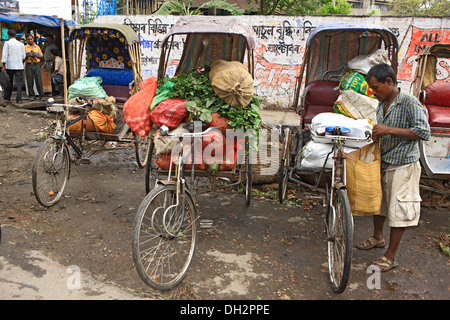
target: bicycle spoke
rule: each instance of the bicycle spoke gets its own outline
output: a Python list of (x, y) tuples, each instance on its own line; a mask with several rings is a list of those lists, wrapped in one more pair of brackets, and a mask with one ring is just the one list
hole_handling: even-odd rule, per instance
[(133, 255), (138, 272), (146, 283), (159, 289), (168, 289), (177, 284), (184, 276), (192, 258), (196, 240), (195, 215), (192, 204), (181, 196), (177, 199), (176, 186), (155, 188), (146, 198), (150, 200), (146, 205), (139, 208), (137, 218), (140, 218), (140, 224), (133, 225), (134, 233), (136, 238), (133, 242)]
[(69, 175), (69, 156), (65, 147), (62, 141), (51, 138), (46, 140), (39, 150), (36, 156), (33, 167), (32, 178), (33, 188), (35, 196), (40, 203), (45, 206), (50, 206), (57, 202), (61, 196)]
[(351, 260), (352, 232), (353, 234), (351, 214), (345, 189), (340, 190), (333, 190), (332, 197), (332, 202), (328, 214), (328, 249), (329, 271), (330, 278), (333, 290), (337, 293), (340, 293), (344, 291), (347, 285), (349, 279), (351, 264)]

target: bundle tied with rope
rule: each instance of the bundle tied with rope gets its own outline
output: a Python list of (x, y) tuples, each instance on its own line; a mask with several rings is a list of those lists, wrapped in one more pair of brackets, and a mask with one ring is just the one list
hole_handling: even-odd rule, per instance
[(235, 61), (216, 60), (211, 65), (209, 76), (210, 81), (216, 95), (226, 103), (233, 107), (240, 108), (244, 108), (251, 102), (254, 92), (254, 83), (251, 75), (241, 62)]

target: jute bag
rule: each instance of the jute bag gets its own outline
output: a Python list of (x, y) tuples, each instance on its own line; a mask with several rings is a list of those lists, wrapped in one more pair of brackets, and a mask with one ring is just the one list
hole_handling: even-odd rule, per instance
[(233, 107), (244, 108), (250, 103), (254, 93), (254, 83), (252, 77), (243, 64), (238, 61), (232, 61), (216, 60), (211, 65), (211, 69), (209, 74), (209, 78), (212, 86), (217, 96), (225, 102)]
[(352, 214), (358, 216), (379, 215), (382, 200), (381, 177), (381, 155), (378, 143), (372, 143), (350, 153), (344, 153), (346, 160), (346, 178), (347, 192), (351, 208)]

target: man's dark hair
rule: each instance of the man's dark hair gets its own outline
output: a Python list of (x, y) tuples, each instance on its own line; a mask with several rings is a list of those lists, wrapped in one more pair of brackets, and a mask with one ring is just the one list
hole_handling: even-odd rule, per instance
[(11, 29), (9, 29), (7, 33), (8, 35), (8, 36), (12, 37), (16, 37), (16, 35), (17, 35), (15, 30)]
[[(25, 39), (29, 38), (27, 37), (34, 37), (29, 33), (28, 32), (25, 36)], [(35, 38), (33, 38), (33, 39), (34, 39)]]
[(394, 71), (390, 65), (383, 63), (374, 66), (370, 69), (366, 76), (366, 81), (368, 82), (372, 76), (376, 78), (378, 82), (385, 83), (385, 82), (387, 78), (391, 78), (393, 82), (394, 86), (395, 85), (397, 84), (397, 80), (396, 75)]
[(50, 53), (56, 56), (58, 56), (59, 53), (57, 49), (52, 49), (51, 48)]

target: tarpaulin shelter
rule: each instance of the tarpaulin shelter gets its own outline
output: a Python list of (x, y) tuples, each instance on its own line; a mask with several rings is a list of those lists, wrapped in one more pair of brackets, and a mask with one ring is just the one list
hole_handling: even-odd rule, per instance
[[(40, 34), (51, 33), (59, 33), (61, 26), (61, 19), (52, 16), (34, 15), (25, 14), (9, 13), (0, 13), (0, 22), (3, 28), (9, 29), (13, 29), (17, 32), (28, 32), (33, 30), (37, 30)], [(64, 28), (68, 31), (70, 27), (75, 27), (77, 24), (72, 20), (64, 20)]]
[[(64, 47), (67, 45), (66, 41), (58, 41), (58, 38), (62, 39), (66, 39), (71, 29), (78, 25), (72, 20), (63, 20), (63, 27), (62, 24), (62, 20), (59, 18), (51, 16), (26, 14), (10, 13), (0, 13), (0, 23), (1, 29), (12, 29), (19, 33), (25, 34), (33, 31), (35, 38), (39, 35), (41, 37), (45, 37), (51, 34), (56, 36), (56, 44), (60, 49), (64, 59), (65, 59), (64, 54), (65, 49), (62, 44), (65, 43)], [(51, 83), (46, 85), (50, 78), (50, 73), (47, 76), (43, 77), (44, 89), (45, 92), (51, 91)], [(0, 57), (1, 55), (1, 49), (4, 41), (8, 40), (8, 37), (4, 37), (2, 32), (2, 37), (0, 43)], [(37, 44), (41, 43), (40, 39), (36, 39)]]
[[(36, 15), (12, 13), (0, 13), (0, 24), (2, 29), (14, 29), (16, 32), (25, 34), (33, 31), (35, 35), (40, 35), (45, 37), (46, 35), (51, 34), (61, 37), (61, 19), (52, 16)], [(78, 25), (72, 20), (64, 20), (64, 39), (68, 36), (70, 29), (71, 29)], [(2, 42), (8, 40), (7, 36), (5, 37), (2, 32)]]

